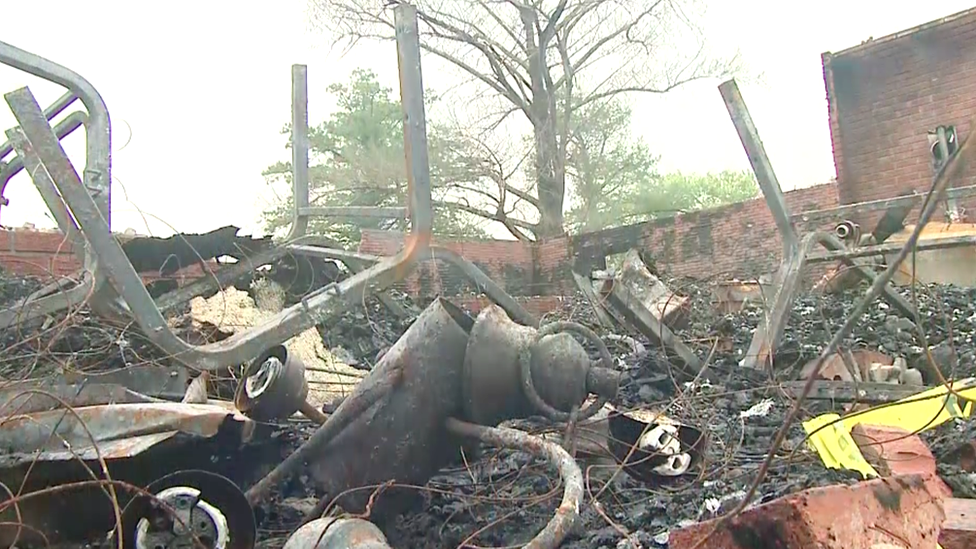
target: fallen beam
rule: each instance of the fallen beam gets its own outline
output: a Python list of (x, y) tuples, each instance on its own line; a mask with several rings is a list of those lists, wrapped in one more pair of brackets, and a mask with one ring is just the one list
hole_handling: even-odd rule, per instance
[[(845, 250), (829, 251), (812, 254), (806, 260), (811, 263), (827, 262), (844, 259), (850, 259), (896, 253), (903, 248), (904, 243), (889, 243), (885, 244), (864, 247), (851, 250)], [(947, 249), (951, 248), (976, 246), (976, 236), (972, 235), (931, 239), (918, 242), (915, 247), (916, 251)]]
[[(893, 402), (910, 397), (931, 388), (923, 387), (879, 383), (819, 380), (814, 382), (813, 389), (806, 399), (821, 400), (830, 400), (838, 402), (853, 402), (869, 404), (880, 404)], [(784, 387), (795, 399), (802, 391), (805, 381), (783, 383)]]

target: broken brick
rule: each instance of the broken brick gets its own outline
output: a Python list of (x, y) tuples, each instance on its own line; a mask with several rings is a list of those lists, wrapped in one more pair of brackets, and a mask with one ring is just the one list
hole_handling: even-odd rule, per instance
[(897, 427), (859, 424), (852, 427), (851, 434), (865, 459), (874, 465), (881, 475), (886, 476), (917, 474), (930, 477), (930, 482), (937, 484), (937, 488), (948, 490), (947, 486), (936, 474), (936, 460), (928, 447), (918, 435)]
[(915, 548), (934, 547), (944, 518), (942, 501), (949, 494), (923, 475), (904, 475), (861, 482), (852, 486), (838, 485), (799, 492), (747, 510), (723, 523), (716, 519), (671, 532), (669, 542), (670, 549), (691, 549), (714, 529), (712, 534), (702, 546), (711, 549), (747, 549), (759, 547), (775, 547), (779, 549), (871, 549), (878, 544), (888, 543)]
[(976, 547), (976, 499), (947, 498), (944, 502), (945, 519), (939, 539), (939, 543), (943, 549), (970, 549)]

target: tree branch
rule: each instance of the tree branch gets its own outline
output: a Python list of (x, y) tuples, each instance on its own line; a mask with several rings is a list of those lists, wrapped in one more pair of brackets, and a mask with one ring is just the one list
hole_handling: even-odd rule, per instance
[(447, 209), (454, 209), (489, 220), (503, 223), (504, 224), (510, 224), (518, 228), (533, 231), (537, 228), (537, 224), (530, 223), (517, 219), (512, 219), (503, 212), (499, 213), (491, 213), (462, 203), (443, 201), (436, 201), (432, 204), (436, 207), (441, 207)]

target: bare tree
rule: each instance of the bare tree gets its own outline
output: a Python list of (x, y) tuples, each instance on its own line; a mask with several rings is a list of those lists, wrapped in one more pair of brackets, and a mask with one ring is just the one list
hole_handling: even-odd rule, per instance
[[(526, 229), (539, 238), (563, 233), (563, 213), (567, 184), (567, 156), (574, 113), (589, 105), (625, 94), (647, 93), (662, 94), (695, 79), (725, 75), (732, 70), (735, 59), (713, 60), (704, 55), (704, 41), (685, 11), (695, 0), (416, 0), (424, 50), (459, 68), (504, 105), (496, 119), (485, 122), (488, 128), (498, 128), (506, 118), (519, 112), (532, 126), (531, 156), (534, 160), (531, 188), (519, 189), (507, 179), (503, 170), (496, 170), (498, 190), (491, 195), (498, 208), (489, 217), (518, 229), (522, 238)], [(393, 39), (394, 33), (391, 5), (397, 1), (367, 0), (309, 0), (311, 19), (352, 44), (361, 39)], [(506, 196), (530, 204), (538, 213), (537, 222), (507, 220)], [(675, 44), (684, 30), (692, 31), (692, 49)]]

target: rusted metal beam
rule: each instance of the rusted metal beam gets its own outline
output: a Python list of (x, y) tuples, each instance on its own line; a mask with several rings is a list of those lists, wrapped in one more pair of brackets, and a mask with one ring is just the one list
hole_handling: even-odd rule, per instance
[(657, 318), (626, 289), (623, 284), (614, 284), (612, 290), (607, 293), (607, 299), (619, 315), (623, 317), (625, 321), (631, 324), (646, 337), (653, 342), (670, 350), (690, 369), (698, 373), (702, 367), (701, 361), (694, 352), (661, 321)]
[(293, 240), (306, 234), (309, 222), (308, 214), (303, 211), (309, 206), (309, 140), (308, 117), (308, 88), (307, 65), (294, 64), (291, 71), (292, 87), (292, 113), (291, 136), (292, 160), (293, 208), (292, 226), (288, 236), (288, 240)]
[(720, 84), (719, 89), (759, 184), (761, 190), (783, 240), (785, 256), (793, 253), (799, 245), (799, 240), (794, 229), (783, 192), (747, 107), (735, 80), (733, 79)]

